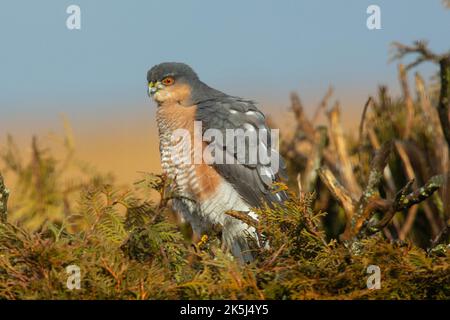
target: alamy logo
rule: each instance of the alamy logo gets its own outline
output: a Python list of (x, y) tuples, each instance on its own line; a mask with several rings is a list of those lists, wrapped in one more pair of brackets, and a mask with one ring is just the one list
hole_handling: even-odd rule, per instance
[(377, 30), (381, 29), (381, 10), (379, 6), (377, 5), (371, 5), (367, 8), (366, 13), (370, 15), (367, 19), (366, 24), (366, 25), (369, 30)]
[(80, 268), (76, 265), (70, 265), (66, 267), (66, 273), (69, 275), (67, 279), (66, 285), (69, 290), (72, 290), (77, 289), (77, 290), (81, 289), (81, 275)]
[(375, 265), (369, 265), (367, 268), (367, 274), (371, 274), (368, 278), (366, 283), (369, 290), (377, 289), (381, 289), (381, 271), (379, 266)]
[(66, 13), (69, 14), (69, 15), (66, 21), (66, 27), (70, 30), (80, 30), (81, 28), (81, 10), (79, 6), (77, 5), (71, 5), (66, 9)]

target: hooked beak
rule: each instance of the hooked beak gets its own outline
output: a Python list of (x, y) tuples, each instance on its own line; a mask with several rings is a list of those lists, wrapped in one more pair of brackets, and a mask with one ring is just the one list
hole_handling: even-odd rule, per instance
[(148, 89), (147, 94), (148, 92), (149, 97), (151, 97), (156, 93), (159, 88), (160, 83), (158, 82), (149, 82), (148, 85)]

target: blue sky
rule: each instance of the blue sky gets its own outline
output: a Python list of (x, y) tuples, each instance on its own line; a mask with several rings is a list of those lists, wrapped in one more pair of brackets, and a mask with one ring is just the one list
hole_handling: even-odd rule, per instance
[[(12, 117), (16, 119), (38, 115), (44, 117), (63, 112), (74, 117), (85, 114), (99, 114), (109, 110), (113, 112), (133, 112), (133, 106), (150, 104), (146, 95), (146, 72), (152, 65), (165, 61), (181, 61), (190, 64), (205, 82), (223, 91), (269, 104), (287, 103), (289, 91), (297, 90), (307, 102), (316, 103), (330, 83), (336, 88), (336, 96), (342, 100), (363, 105), (367, 95), (374, 92), (378, 84), (383, 83), (396, 86), (396, 63), (388, 64), (389, 43), (396, 40), (407, 43), (417, 39), (428, 39), (434, 51), (450, 50), (450, 10), (444, 10), (440, 0), (379, 0), (307, 1), (229, 0), (225, 1), (195, 0), (164, 1), (48, 0), (37, 1), (3, 0), (0, 5), (0, 127)], [(369, 31), (366, 27), (366, 7), (374, 3), (381, 7), (382, 30)], [(74, 3), (81, 7), (82, 30), (71, 31), (66, 28), (66, 7)], [(431, 65), (419, 69), (428, 77), (435, 69)]]

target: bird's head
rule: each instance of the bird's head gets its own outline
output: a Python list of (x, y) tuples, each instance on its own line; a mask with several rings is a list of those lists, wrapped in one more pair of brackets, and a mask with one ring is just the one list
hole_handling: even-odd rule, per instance
[(183, 63), (169, 62), (162, 63), (155, 66), (150, 69), (147, 74), (148, 88), (148, 95), (154, 99), (159, 104), (180, 102), (182, 104), (187, 104), (191, 99), (193, 89), (200, 82), (196, 73), (187, 65)]

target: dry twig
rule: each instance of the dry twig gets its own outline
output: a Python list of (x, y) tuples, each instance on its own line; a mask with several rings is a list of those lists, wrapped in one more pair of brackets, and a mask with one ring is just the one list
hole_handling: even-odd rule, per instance
[(329, 100), (333, 94), (333, 90), (334, 91), (332, 86), (330, 86), (324, 96), (317, 108), (314, 114), (312, 121), (313, 124), (316, 124), (319, 118), (320, 114), (324, 109), (325, 111)]
[(340, 117), (340, 108), (337, 102), (334, 107), (328, 112), (328, 116), (330, 125), (329, 134), (330, 140), (334, 146), (339, 159), (340, 165), (340, 170), (343, 182), (346, 188), (353, 194), (358, 197), (361, 195), (361, 189), (358, 183), (354, 174), (353, 167), (350, 158), (348, 154), (346, 141), (341, 124)]
[[(378, 189), (382, 180), (384, 168), (386, 167), (388, 159), (392, 149), (392, 143), (385, 143), (378, 151), (372, 161), (367, 185), (358, 201), (355, 201), (350, 193), (339, 183), (330, 170), (323, 168), (319, 169), (319, 174), (322, 180), (334, 197), (344, 209), (347, 217), (347, 221), (345, 230), (341, 237), (342, 240), (351, 240), (364, 235), (368, 235), (379, 231), (386, 227), (397, 212), (408, 209), (415, 204), (422, 202), (429, 197), (444, 184), (444, 177), (441, 175), (434, 176), (423, 186), (410, 193), (410, 190), (413, 180), (412, 180), (397, 193), (395, 199), (391, 200), (381, 198)], [(378, 221), (371, 219), (377, 211), (383, 214), (382, 219)]]
[(0, 173), (0, 222), (5, 223), (6, 223), (7, 219), (7, 204), (9, 196), (9, 191), (5, 186), (3, 177)]
[(364, 106), (363, 111), (360, 122), (359, 129), (359, 145), (362, 145), (363, 134), (364, 124), (369, 106), (373, 103), (373, 98), (371, 97), (369, 97)]
[(314, 140), (314, 133), (315, 131), (313, 125), (305, 115), (303, 106), (299, 97), (296, 93), (291, 93), (291, 106), (297, 121), (296, 121), (298, 128), (297, 126), (297, 131), (300, 130), (305, 133), (305, 134), (310, 140)]
[(259, 222), (248, 214), (247, 212), (230, 210), (226, 212), (227, 215), (242, 221), (248, 225), (256, 228), (257, 229), (259, 225)]
[(393, 44), (396, 50), (393, 59), (400, 59), (409, 54), (417, 54), (418, 56), (415, 61), (409, 64), (405, 68), (406, 71), (426, 61), (430, 61), (439, 65), (440, 69), (440, 77), (441, 87), (438, 106), (437, 107), (442, 128), (449, 147), (450, 149), (450, 120), (449, 116), (450, 94), (450, 53), (447, 53), (439, 55), (434, 53), (428, 49), (428, 43), (425, 41), (416, 41), (413, 46), (409, 46), (396, 42)]
[(307, 161), (306, 167), (302, 176), (303, 178), (302, 185), (306, 192), (312, 192), (315, 188), (318, 173), (317, 172), (321, 164), (323, 156), (323, 151), (326, 145), (327, 139), (327, 129), (324, 127), (319, 127), (315, 133), (315, 142), (313, 145), (311, 153)]
[(405, 127), (403, 133), (403, 138), (408, 139), (410, 135), (413, 126), (414, 114), (414, 107), (412, 98), (410, 92), (407, 79), (407, 73), (403, 64), (399, 64), (398, 68), (399, 70), (398, 75), (399, 73), (399, 78), (403, 94), (404, 101), (406, 108), (407, 114)]

